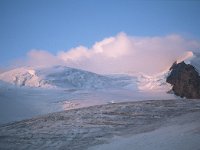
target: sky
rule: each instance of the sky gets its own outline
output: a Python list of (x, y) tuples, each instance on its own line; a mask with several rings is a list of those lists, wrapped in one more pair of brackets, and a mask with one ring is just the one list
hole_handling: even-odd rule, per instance
[[(125, 35), (125, 38), (134, 39), (140, 38), (142, 40), (148, 38), (153, 39), (156, 37), (164, 39), (168, 36), (176, 35), (175, 42), (178, 38), (191, 44), (192, 39), (194, 44), (190, 47), (187, 46), (183, 48), (183, 52), (186, 52), (185, 48), (198, 48), (198, 42), (200, 38), (200, 1), (196, 0), (170, 0), (166, 1), (162, 0), (139, 1), (129, 0), (58, 0), (60, 1), (52, 0), (0, 0), (0, 66), (3, 67), (8, 66), (22, 59), (21, 63), (25, 63), (24, 59), (28, 59), (32, 56), (34, 52), (39, 54), (34, 54), (34, 57), (39, 55), (45, 53), (51, 57), (59, 57), (65, 59), (61, 54), (74, 50), (82, 45), (84, 48), (73, 55), (84, 55), (84, 60), (86, 54), (82, 51), (94, 50), (95, 43), (100, 43), (106, 39), (113, 38), (117, 38)], [(142, 53), (148, 53), (145, 48)], [(54, 60), (56, 63), (60, 60)], [(111, 53), (115, 53), (114, 49)], [(164, 46), (169, 44), (163, 44)]]

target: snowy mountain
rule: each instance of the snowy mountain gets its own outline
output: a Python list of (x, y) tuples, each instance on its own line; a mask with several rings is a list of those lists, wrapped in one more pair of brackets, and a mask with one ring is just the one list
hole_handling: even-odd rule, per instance
[(192, 54), (194, 54), (192, 59), (189, 60), (189, 63), (194, 66), (199, 73), (200, 73), (200, 53), (196, 53), (198, 52), (194, 53)]
[(149, 90), (152, 91), (164, 91), (168, 92), (171, 87), (171, 85), (167, 83), (166, 84), (166, 79), (169, 73), (169, 71), (165, 71), (163, 72), (162, 72), (158, 74), (150, 76), (143, 74), (141, 74), (137, 76), (138, 80), (138, 88), (143, 91)]
[(165, 93), (171, 88), (165, 81), (168, 72), (164, 72), (153, 76), (148, 76), (142, 73), (134, 74), (122, 74), (102, 75), (78, 69), (61, 66), (53, 66), (55, 67), (43, 68), (32, 68), (28, 67), (18, 68), (0, 74), (0, 124), (4, 123), (33, 117), (37, 115), (77, 108), (103, 104), (130, 101), (137, 101), (151, 99), (173, 99), (174, 95)]
[(21, 86), (33, 87), (52, 88), (65, 88), (90, 89), (111, 88), (116, 88), (123, 87), (131, 83), (133, 78), (134, 77), (120, 76), (106, 76), (82, 70), (63, 66), (53, 66), (55, 67), (45, 68), (36, 69), (30, 68), (20, 68), (14, 69), (4, 73), (0, 74), (0, 80), (14, 85)]
[(38, 87), (47, 87), (51, 86), (49, 85), (43, 81), (43, 79), (39, 77), (36, 73), (36, 71), (30, 68), (16, 68), (18, 69), (14, 69), (7, 72), (5, 72), (1, 74), (0, 75), (0, 80), (5, 82), (8, 83), (20, 86)]
[(0, 80), (10, 84), (15, 85), (22, 87), (24, 86), (27, 87), (55, 88), (74, 89), (94, 89), (117, 88), (122, 88), (136, 90), (134, 89), (145, 90), (162, 90), (166, 91), (171, 88), (169, 86), (166, 82), (165, 83), (168, 72), (163, 72), (159, 74), (152, 76), (148, 76), (139, 72), (137, 75), (129, 74), (123, 74), (105, 75), (101, 75), (94, 73), (78, 69), (61, 66), (56, 66), (48, 68), (41, 68), (37, 69), (25, 67), (21, 68), (14, 69), (4, 73), (0, 74)]
[[(58, 134), (64, 137), (64, 141), (58, 138), (58, 143), (67, 145), (65, 137), (69, 137), (70, 146), (73, 148), (71, 141), (78, 140), (74, 145), (76, 148), (78, 143), (82, 142), (88, 144), (85, 140), (93, 138), (97, 135), (97, 141), (99, 141), (99, 134), (105, 134), (101, 141), (105, 141), (105, 135), (109, 133), (114, 136), (120, 134), (111, 131), (121, 131), (114, 127), (119, 127), (123, 131), (138, 131), (140, 129), (146, 132), (147, 124), (154, 129), (161, 126), (162, 118), (168, 117), (172, 120), (172, 115), (179, 115), (198, 111), (199, 103), (195, 100), (178, 100), (179, 98), (172, 94), (166, 93), (171, 89), (171, 85), (166, 83), (166, 79), (170, 72), (169, 70), (150, 76), (143, 73), (102, 75), (78, 69), (61, 66), (55, 66), (47, 68), (35, 68), (27, 67), (17, 68), (0, 74), (0, 121), (1, 133), (4, 137), (0, 145), (9, 149), (16, 146), (15, 143), (24, 143), (23, 139), (27, 139), (26, 135), (34, 135), (35, 132), (43, 130), (49, 134), (53, 130), (52, 135), (56, 135), (55, 137), (45, 138), (40, 139), (41, 135), (29, 139), (36, 139), (35, 143), (43, 142), (46, 138), (48, 143), (54, 143)], [(194, 55), (194, 57), (186, 62), (194, 65), (199, 71), (199, 55)], [(10, 124), (9, 126), (1, 125), (10, 122), (17, 121), (43, 115), (50, 113), (52, 114), (37, 118)], [(172, 135), (168, 130), (163, 132), (150, 133), (150, 139), (159, 135)], [(12, 141), (13, 145), (6, 143), (12, 135), (17, 135), (15, 134), (20, 133), (19, 137), (23, 137), (21, 141), (17, 138)], [(197, 117), (196, 114), (192, 114), (192, 117), (184, 116), (184, 118), (194, 119), (199, 118), (199, 111)], [(133, 128), (129, 128), (124, 124), (129, 124), (132, 119), (136, 126), (128, 126)], [(173, 131), (175, 140), (181, 134)], [(195, 131), (200, 121), (192, 125), (196, 125), (191, 129)], [(96, 126), (89, 132), (88, 125)], [(72, 109), (76, 110), (66, 111), (59, 113), (53, 113)], [(25, 132), (15, 132), (23, 128)], [(142, 138), (137, 141), (149, 141)], [(32, 132), (26, 134), (30, 127)], [(81, 107), (90, 107), (86, 109), (81, 109)], [(152, 120), (156, 122), (152, 127)], [(80, 148), (83, 149), (83, 145), (80, 143)], [(27, 130), (23, 124), (28, 125)], [(112, 125), (107, 125), (110, 121)], [(184, 129), (185, 133), (190, 133)], [(56, 144), (58, 148), (61, 144)], [(129, 113), (134, 110), (133, 114)], [(189, 123), (194, 121), (188, 120)], [(151, 101), (153, 100), (161, 100), (159, 101)], [(177, 125), (177, 120), (174, 121)], [(32, 122), (33, 127), (30, 126)], [(145, 126), (142, 128), (141, 124)], [(60, 133), (67, 133), (61, 135)], [(133, 140), (129, 141), (131, 144)], [(86, 131), (88, 134), (85, 136)], [(127, 118), (129, 120), (123, 120)], [(46, 121), (40, 121), (44, 119)], [(123, 125), (125, 128), (121, 128)], [(32, 130), (33, 128), (37, 130)], [(83, 136), (80, 132), (84, 134)]]

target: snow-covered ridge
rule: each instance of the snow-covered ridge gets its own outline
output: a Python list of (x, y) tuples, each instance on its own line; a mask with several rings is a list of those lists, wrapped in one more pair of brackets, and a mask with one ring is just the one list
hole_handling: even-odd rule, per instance
[(47, 84), (37, 75), (36, 71), (30, 68), (19, 68), (15, 69), (5, 72), (1, 74), (0, 75), (0, 80), (5, 81), (3, 82), (8, 82), (8, 83), (20, 86), (38, 87), (47, 87), (51, 86)]
[(166, 82), (166, 79), (169, 74), (169, 71), (166, 71), (162, 72), (158, 74), (150, 76), (143, 74), (139, 74), (138, 77), (138, 87), (140, 90), (144, 90), (159, 91), (166, 91), (166, 92), (170, 90), (171, 89), (171, 85)]
[(194, 66), (199, 73), (200, 73), (200, 53), (196, 53), (198, 52), (194, 53), (193, 57), (192, 58), (189, 62), (190, 64)]
[(14, 85), (21, 86), (31, 87), (54, 88), (61, 88), (89, 89), (118, 88), (122, 88), (136, 90), (162, 90), (167, 91), (171, 88), (165, 82), (168, 72), (164, 72), (157, 75), (152, 76), (148, 76), (140, 73), (136, 75), (126, 74), (103, 75), (101, 75), (94, 73), (78, 69), (61, 66), (56, 66), (48, 68), (41, 68), (37, 69), (31, 68), (24, 68), (26, 67), (14, 69), (4, 73), (0, 74), (0, 80)]
[(80, 88), (89, 89), (110, 88), (123, 87), (129, 84), (130, 84), (131, 77), (127, 78), (127, 77), (120, 76), (110, 77), (112, 76), (101, 75), (94, 73), (78, 69), (66, 67), (64, 66), (53, 66), (55, 67), (45, 68), (36, 69), (30, 68), (24, 68), (26, 67), (14, 69), (4, 73), (0, 74), (0, 80), (4, 81), (5, 82), (19, 86), (37, 87), (48, 88), (77, 88), (82, 89)]
[[(171, 85), (166, 82), (167, 75), (168, 77), (170, 73), (169, 69), (168, 69), (164, 71), (155, 75), (149, 76), (141, 73), (137, 75), (138, 81), (138, 88), (141, 90), (161, 91), (168, 91), (172, 88)], [(184, 55), (177, 59), (177, 62), (181, 62), (184, 61), (185, 63), (193, 65), (200, 74), (200, 53), (196, 52), (189, 51), (184, 54)]]
[[(124, 88), (128, 89), (146, 91), (146, 90), (155, 91), (169, 91), (172, 87), (166, 83), (166, 79), (169, 73), (168, 69), (165, 71), (158, 74), (149, 76), (142, 73), (128, 74), (101, 75), (87, 71), (82, 70), (63, 66), (53, 66), (55, 67), (43, 68), (33, 68), (27, 67), (17, 68), (0, 74), (0, 80), (5, 82), (19, 86), (35, 87), (50, 88), (58, 88), (93, 89), (116, 88)], [(182, 57), (178, 60), (180, 61), (184, 60), (186, 63), (190, 63), (192, 65), (196, 68), (199, 73), (200, 69), (200, 54), (198, 53), (188, 52)]]

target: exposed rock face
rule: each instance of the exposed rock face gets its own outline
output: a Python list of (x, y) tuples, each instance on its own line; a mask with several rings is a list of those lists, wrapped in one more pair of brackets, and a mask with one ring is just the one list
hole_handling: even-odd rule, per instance
[(170, 69), (171, 70), (171, 74), (168, 76), (166, 81), (172, 85), (173, 86), (172, 89), (175, 95), (182, 97), (190, 98), (191, 99), (200, 98), (200, 77), (198, 73), (195, 68), (191, 65), (189, 64), (185, 64), (185, 62), (178, 63), (178, 64), (175, 62)]

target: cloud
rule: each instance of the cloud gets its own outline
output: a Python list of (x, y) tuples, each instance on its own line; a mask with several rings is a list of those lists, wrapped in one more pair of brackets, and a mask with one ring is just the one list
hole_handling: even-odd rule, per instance
[(46, 51), (42, 50), (32, 50), (28, 52), (27, 56), (27, 60), (26, 64), (30, 65), (28, 66), (39, 67), (48, 67), (58, 64), (63, 64), (63, 61), (59, 58), (56, 56)]
[(124, 33), (120, 33), (115, 36), (103, 39), (102, 41), (97, 42), (90, 48), (85, 47), (81, 46), (65, 51), (61, 51), (54, 55), (46, 51), (38, 50), (33, 50), (28, 53), (28, 59), (27, 64), (35, 67), (40, 66), (67, 65), (66, 66), (78, 68), (98, 73), (106, 74), (115, 73), (129, 73), (142, 72), (146, 74), (154, 74), (165, 70), (170, 67), (172, 63), (178, 59), (185, 59), (192, 54), (188, 55), (188, 51), (192, 51), (200, 47), (200, 42), (193, 40), (189, 40), (175, 34), (174, 35), (151, 37), (139, 37), (129, 36)]

